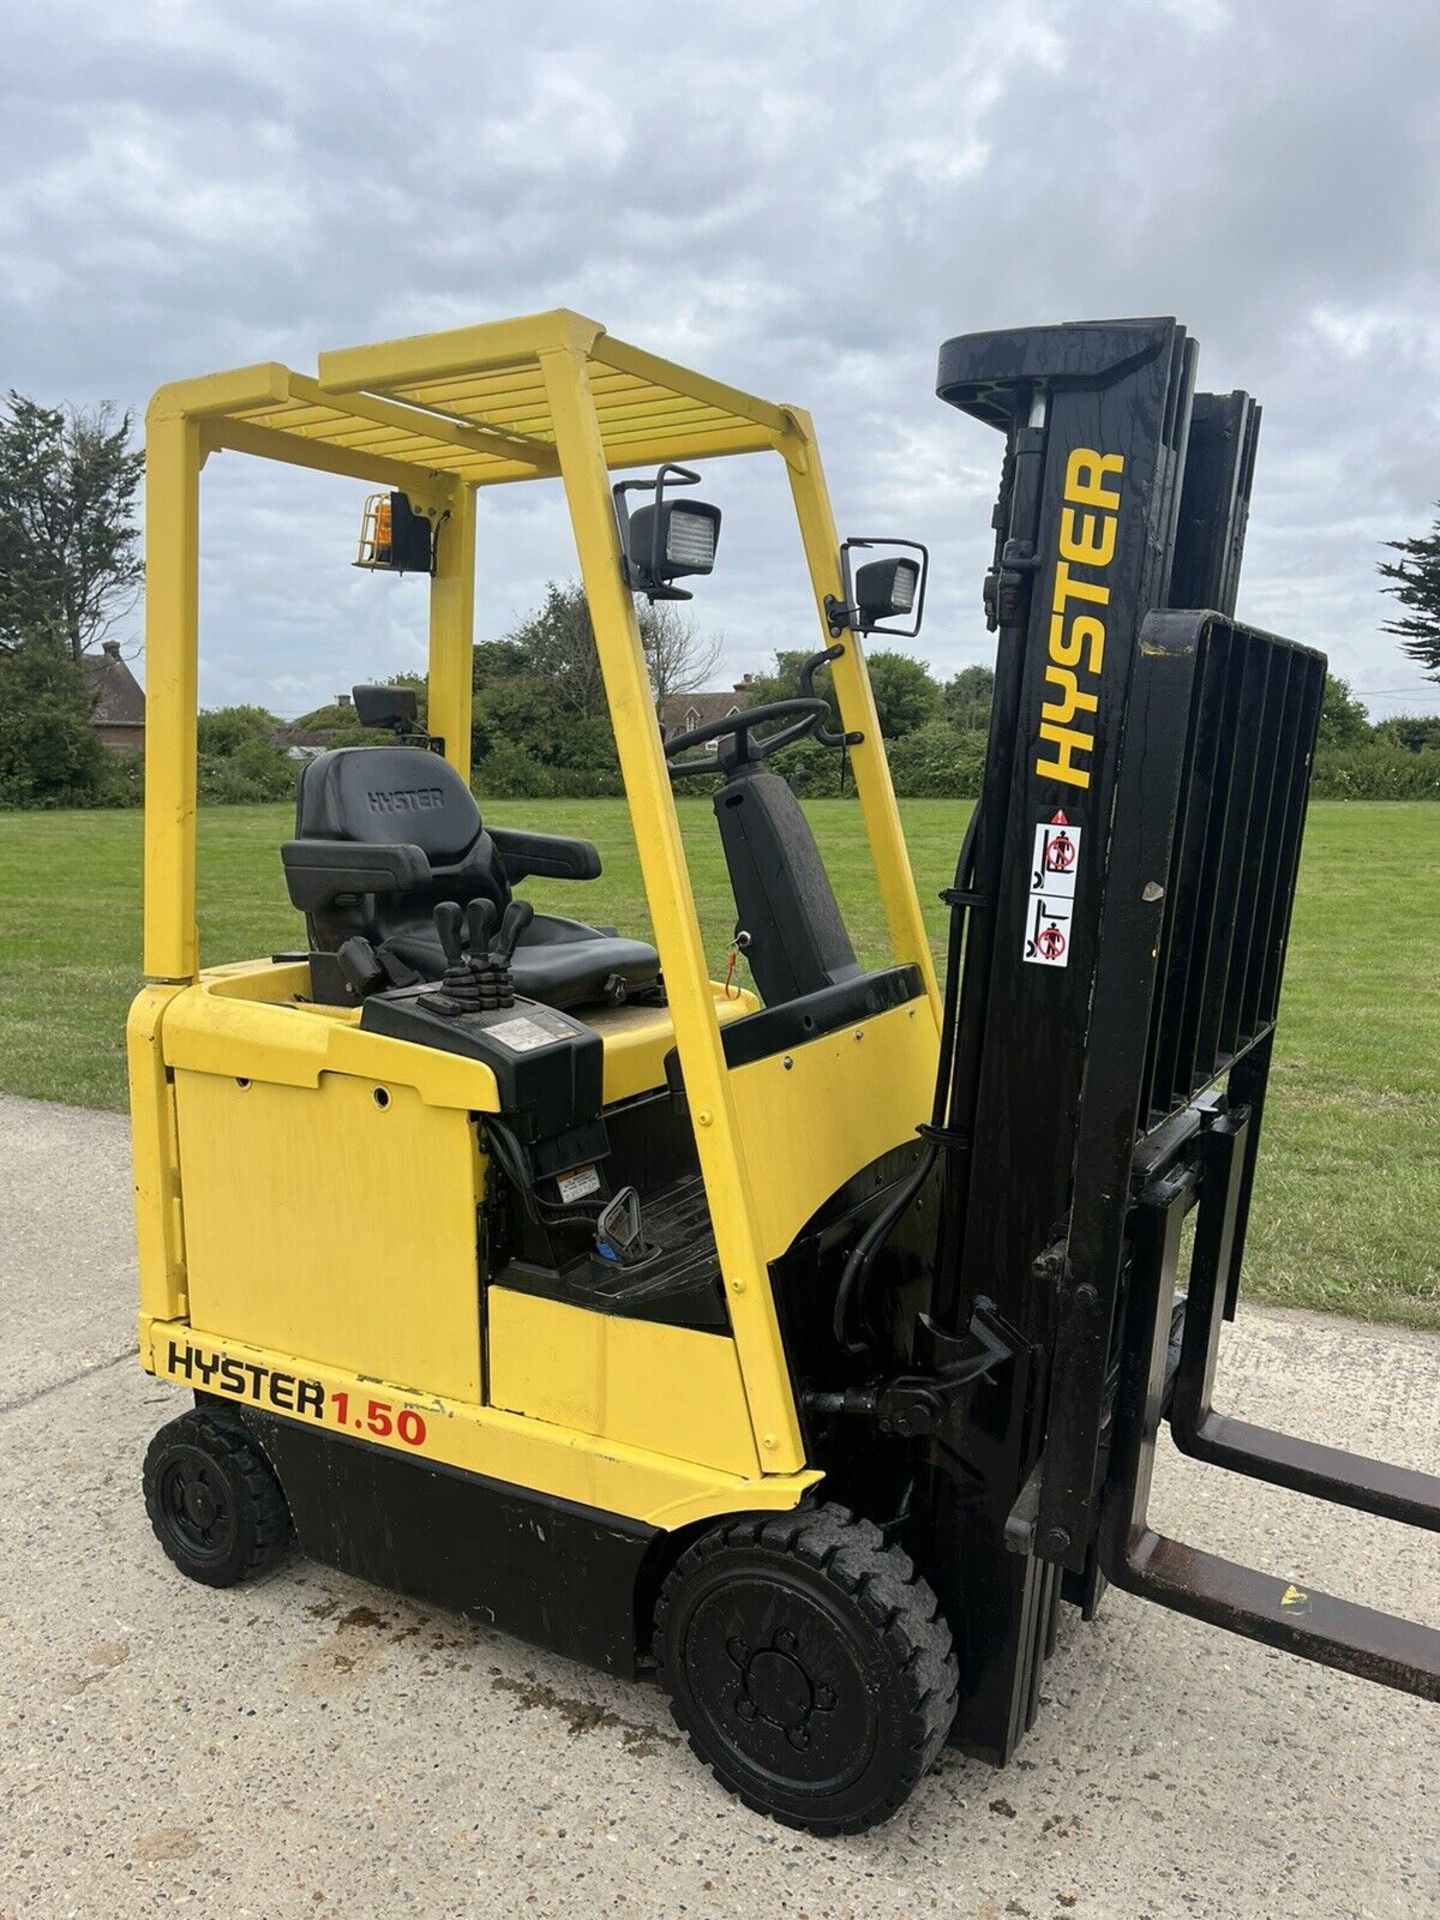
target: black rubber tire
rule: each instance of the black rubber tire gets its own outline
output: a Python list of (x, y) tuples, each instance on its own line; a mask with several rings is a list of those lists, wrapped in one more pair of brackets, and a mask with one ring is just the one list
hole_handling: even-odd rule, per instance
[(818, 1834), (858, 1833), (893, 1816), (934, 1761), (955, 1717), (959, 1672), (950, 1629), (931, 1590), (900, 1547), (886, 1545), (878, 1527), (833, 1504), (777, 1516), (748, 1516), (705, 1533), (681, 1555), (662, 1586), (655, 1615), (655, 1653), (677, 1723), (720, 1782), (753, 1809)]
[(157, 1539), (172, 1562), (192, 1580), (214, 1587), (229, 1587), (274, 1565), (285, 1553), (291, 1538), (290, 1514), (278, 1480), (239, 1422), (197, 1408), (177, 1417), (157, 1432), (147, 1451), (142, 1475), (146, 1510)]

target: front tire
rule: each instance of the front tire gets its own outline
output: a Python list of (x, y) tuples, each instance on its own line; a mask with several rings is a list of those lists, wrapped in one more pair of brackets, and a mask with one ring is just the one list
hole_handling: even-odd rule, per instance
[(677, 1723), (722, 1784), (759, 1812), (820, 1834), (859, 1832), (893, 1816), (936, 1758), (955, 1715), (959, 1675), (950, 1631), (932, 1591), (900, 1547), (886, 1545), (877, 1527), (837, 1506), (827, 1505), (782, 1516), (737, 1519), (703, 1536), (680, 1557), (663, 1586), (656, 1612), (655, 1650)]
[(192, 1580), (215, 1587), (228, 1587), (275, 1564), (285, 1553), (291, 1531), (288, 1509), (276, 1476), (238, 1423), (197, 1408), (171, 1421), (156, 1434), (147, 1452), (142, 1475), (146, 1509), (158, 1541), (172, 1562)]

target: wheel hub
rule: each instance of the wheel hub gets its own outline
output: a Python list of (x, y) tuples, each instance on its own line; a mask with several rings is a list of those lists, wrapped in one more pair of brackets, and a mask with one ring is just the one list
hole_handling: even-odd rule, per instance
[(161, 1506), (175, 1535), (190, 1554), (208, 1557), (225, 1551), (231, 1536), (232, 1511), (215, 1468), (201, 1458), (189, 1456), (170, 1462), (161, 1481)]
[(766, 1572), (732, 1577), (700, 1598), (685, 1627), (685, 1659), (691, 1696), (717, 1739), (740, 1763), (772, 1781), (794, 1787), (838, 1791), (864, 1767), (876, 1736), (875, 1712), (858, 1646), (824, 1596), (809, 1594), (787, 1577)]
[(741, 1721), (761, 1721), (783, 1733), (792, 1746), (802, 1750), (810, 1745), (812, 1716), (834, 1710), (837, 1697), (834, 1687), (824, 1680), (816, 1681), (800, 1656), (800, 1644), (794, 1632), (781, 1628), (768, 1646), (753, 1650), (744, 1641), (732, 1636), (725, 1650), (741, 1681), (734, 1700), (734, 1710)]
[(181, 1498), (183, 1511), (188, 1519), (198, 1528), (206, 1529), (212, 1525), (217, 1513), (217, 1503), (211, 1490), (200, 1481), (193, 1479), (183, 1486)]

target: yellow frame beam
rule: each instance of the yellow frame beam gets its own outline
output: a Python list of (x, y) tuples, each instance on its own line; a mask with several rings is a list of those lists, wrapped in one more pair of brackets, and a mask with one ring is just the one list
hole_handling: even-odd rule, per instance
[[(914, 963), (921, 971), (938, 1031), (940, 1010), (938, 987), (929, 942), (911, 870), (859, 633), (848, 631), (842, 636), (844, 652), (832, 663), (832, 677), (843, 730), (863, 734), (862, 741), (850, 749), (851, 763), (887, 925), (897, 961)], [(810, 415), (792, 409), (790, 429), (781, 444), (822, 632), (821, 647), (834, 645), (825, 609), (827, 595), (843, 602), (840, 545)]]
[(437, 569), (430, 582), (428, 672), (428, 729), (444, 741), (445, 756), (468, 784), (471, 776), (473, 679), (473, 622), (476, 545), (476, 497), (474, 487), (458, 481), (450, 489), (436, 543)]
[(596, 640), (685, 1083), (751, 1415), (766, 1471), (794, 1472), (804, 1465), (803, 1448), (743, 1154), (671, 784), (657, 727), (632, 594), (622, 579), (619, 533), (609, 491), (608, 469), (582, 353), (560, 348), (540, 354), (576, 545)]

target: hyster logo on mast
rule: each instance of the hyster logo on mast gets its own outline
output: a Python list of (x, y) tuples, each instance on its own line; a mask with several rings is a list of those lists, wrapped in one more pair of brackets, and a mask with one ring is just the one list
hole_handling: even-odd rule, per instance
[(1049, 631), (1046, 682), (1057, 691), (1042, 705), (1036, 773), (1083, 790), (1090, 786), (1089, 760), (1095, 748), (1094, 717), (1098, 711), (1110, 589), (1101, 578), (1115, 556), (1120, 498), (1119, 484), (1106, 485), (1112, 475), (1117, 483), (1124, 466), (1123, 456), (1079, 447), (1072, 450), (1067, 461)]

